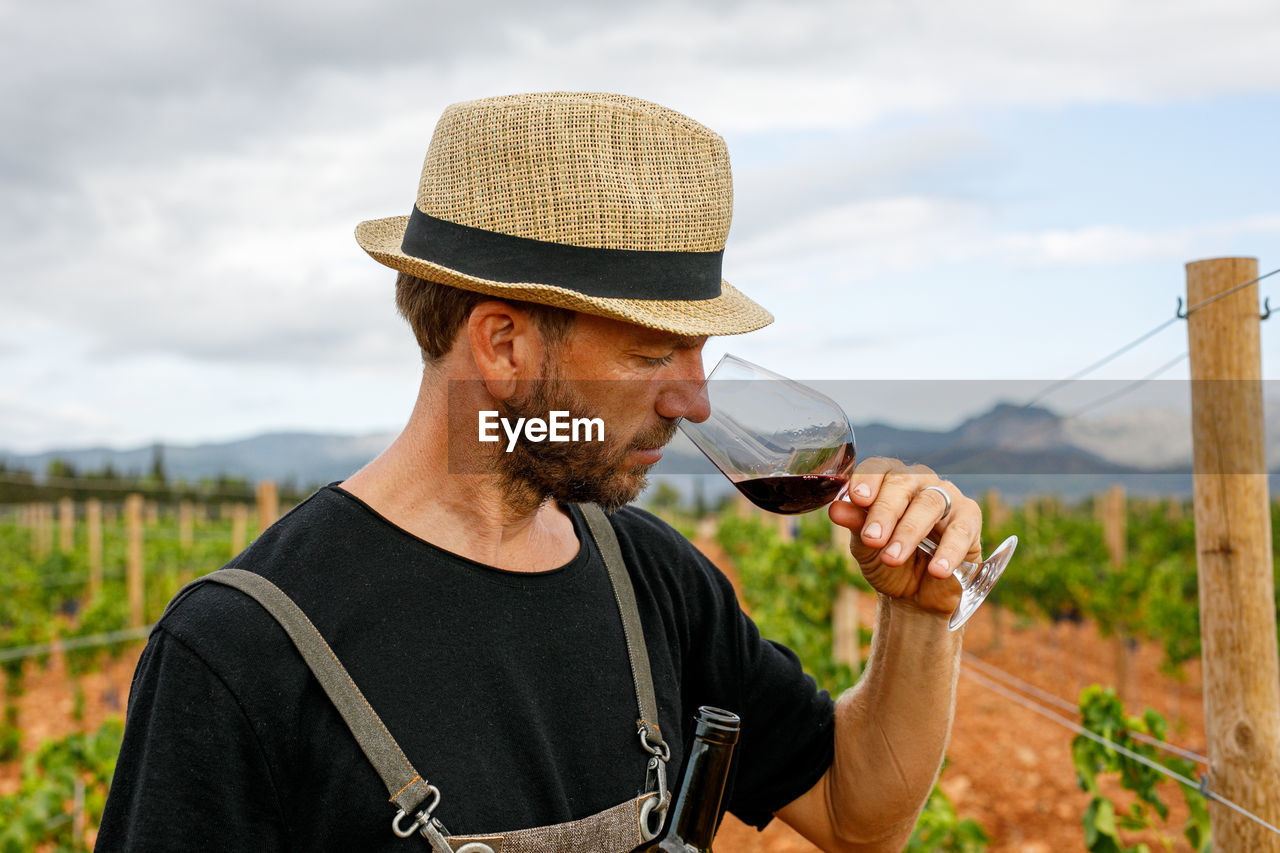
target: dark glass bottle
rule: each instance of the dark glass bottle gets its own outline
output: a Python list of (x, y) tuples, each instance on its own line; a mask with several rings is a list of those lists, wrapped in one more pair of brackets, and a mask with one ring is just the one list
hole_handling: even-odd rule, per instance
[(740, 719), (736, 714), (707, 706), (698, 709), (695, 735), (686, 761), (685, 770), (672, 811), (666, 835), (637, 849), (638, 853), (711, 853), (711, 845), (722, 814), (721, 808), (734, 747), (738, 739)]

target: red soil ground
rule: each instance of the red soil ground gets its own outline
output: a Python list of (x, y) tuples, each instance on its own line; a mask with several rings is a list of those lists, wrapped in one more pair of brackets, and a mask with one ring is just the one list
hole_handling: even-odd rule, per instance
[[(1080, 819), (1089, 799), (1076, 785), (1070, 752), (1072, 732), (982, 685), (969, 674), (983, 674), (970, 663), (959, 681), (956, 717), (942, 784), (962, 817), (976, 818), (992, 838), (992, 852), (1052, 853), (1085, 849)], [(1073, 704), (1084, 685), (1113, 682), (1115, 669), (1112, 643), (1090, 626), (1017, 625), (1014, 618), (1005, 614), (998, 641), (993, 631), (994, 608), (983, 608), (966, 631), (966, 652)], [(29, 670), (19, 716), (26, 752), (34, 749), (41, 739), (97, 726), (108, 715), (122, 713), (140, 646), (136, 646), (102, 670), (82, 680), (87, 702), (83, 721), (74, 720), (72, 690), (64, 669), (56, 658), (44, 668)], [(1158, 674), (1159, 649), (1142, 645), (1132, 659), (1129, 682), (1136, 699), (1126, 704), (1131, 714), (1150, 705), (1172, 721), (1170, 740), (1203, 755), (1205, 748), (1198, 664), (1190, 667), (1185, 685)], [(727, 816), (716, 845), (723, 853), (798, 853), (817, 850), (777, 820), (761, 833)], [(1170, 782), (1163, 796), (1174, 807), (1164, 835), (1176, 841), (1172, 850), (1187, 850), (1179, 831), (1186, 812), (1179, 793)], [(0, 795), (16, 791), (20, 769), (19, 761), (0, 765)], [(702, 541), (707, 553), (731, 574), (732, 568), (715, 545)], [(872, 624), (874, 601), (863, 596), (863, 624)], [(1129, 802), (1116, 789), (1110, 792), (1118, 803)], [(1058, 714), (1074, 719), (1071, 713), (1054, 708)], [(1145, 839), (1158, 849), (1157, 837)]]

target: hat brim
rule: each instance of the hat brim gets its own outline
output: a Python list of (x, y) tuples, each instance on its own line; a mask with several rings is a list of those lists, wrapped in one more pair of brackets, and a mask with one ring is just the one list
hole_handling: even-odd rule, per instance
[(369, 255), (385, 266), (431, 281), (502, 298), (540, 303), (624, 321), (650, 328), (690, 336), (742, 334), (764, 327), (773, 321), (773, 315), (723, 280), (721, 294), (713, 299), (689, 300), (655, 300), (594, 297), (551, 284), (532, 282), (499, 282), (476, 277), (406, 254), (400, 249), (409, 216), (363, 221), (355, 229), (356, 240)]

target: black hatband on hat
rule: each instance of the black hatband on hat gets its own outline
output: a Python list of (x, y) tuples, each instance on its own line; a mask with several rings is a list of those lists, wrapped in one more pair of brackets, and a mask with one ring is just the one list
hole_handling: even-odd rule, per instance
[(723, 251), (707, 252), (651, 251), (581, 247), (509, 235), (455, 223), (425, 214), (414, 205), (400, 248), (404, 254), (474, 277), (502, 283), (537, 283), (553, 285), (598, 298), (673, 300), (713, 300), (721, 295)]

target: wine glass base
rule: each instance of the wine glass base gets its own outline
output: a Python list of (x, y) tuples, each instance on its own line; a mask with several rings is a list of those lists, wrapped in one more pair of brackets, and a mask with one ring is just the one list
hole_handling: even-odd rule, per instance
[(1009, 536), (982, 564), (979, 570), (963, 588), (961, 600), (955, 611), (951, 615), (948, 622), (949, 630), (956, 631), (962, 627), (985, 599), (1003, 572), (1014, 552), (1018, 541), (1016, 536)]

